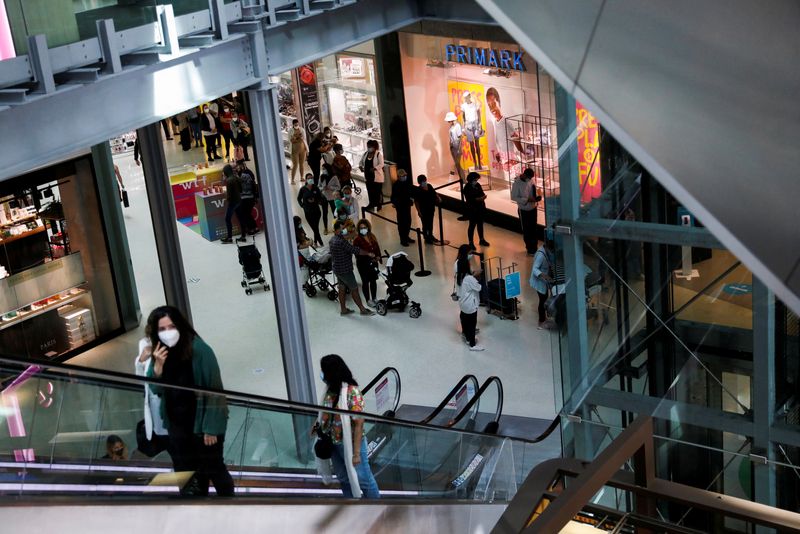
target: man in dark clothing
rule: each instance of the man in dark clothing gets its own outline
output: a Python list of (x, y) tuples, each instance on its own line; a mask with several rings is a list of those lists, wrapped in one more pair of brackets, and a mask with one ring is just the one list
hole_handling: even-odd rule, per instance
[(329, 150), (332, 136), (332, 133), (329, 127), (325, 127), (321, 132), (319, 132), (309, 145), (309, 148), (307, 156), (307, 161), (312, 171), (315, 181), (319, 182), (320, 172), (320, 168), (323, 154)]
[(479, 183), (480, 175), (476, 172), (470, 172), (467, 176), (467, 185), (464, 187), (463, 192), (466, 204), (466, 214), (469, 220), (468, 235), (468, 241), (471, 249), (475, 250), (474, 239), (474, 233), (477, 226), (480, 245), (484, 247), (491, 245), (484, 239), (484, 227), (483, 229), (484, 216), (486, 208), (485, 203), (486, 195)]
[(354, 312), (346, 306), (346, 289), (349, 289), (353, 300), (360, 310), (361, 315), (374, 315), (374, 312), (362, 304), (357, 281), (354, 274), (353, 254), (374, 257), (374, 254), (355, 246), (347, 240), (348, 231), (343, 222), (337, 221), (334, 225), (334, 235), (328, 243), (332, 261), (332, 270), (337, 279), (338, 285), (338, 297), (340, 305), (340, 314), (343, 316)]
[(227, 232), (227, 236), (220, 241), (223, 243), (231, 243), (233, 239), (232, 224), (232, 217), (235, 212), (239, 221), (240, 231), (243, 237), (245, 234), (245, 229), (242, 218), (239, 214), (239, 210), (241, 201), (241, 179), (234, 171), (231, 165), (225, 165), (223, 168), (223, 177), (226, 188), (226, 212), (225, 219)]
[(257, 225), (252, 215), (252, 210), (256, 203), (257, 191), (255, 176), (251, 170), (246, 165), (243, 159), (237, 163), (237, 171), (241, 180), (241, 202), (239, 208), (238, 215), (242, 229), (242, 234), (238, 241), (245, 242), (247, 233), (254, 235), (259, 231)]
[(392, 188), (391, 201), (396, 210), (397, 216), (398, 232), (402, 246), (408, 246), (416, 241), (409, 236), (411, 225), (411, 206), (413, 205), (412, 192), (412, 186), (405, 170), (401, 169), (397, 173), (398, 177)]
[(307, 174), (305, 178), (305, 185), (301, 187), (297, 197), (298, 202), (304, 211), (305, 217), (314, 234), (314, 243), (320, 245), (324, 245), (319, 229), (319, 224), (321, 217), (321, 206), (325, 201), (320, 190), (315, 183), (313, 175)]
[(414, 189), (414, 199), (421, 222), (423, 235), (426, 243), (434, 244), (439, 242), (433, 235), (433, 224), (436, 207), (440, 202), (439, 196), (431, 185), (429, 184), (425, 175), (419, 175), (417, 178), (418, 187)]
[(536, 194), (536, 188), (533, 180), (535, 175), (533, 169), (527, 167), (521, 175), (517, 177), (513, 184), (511, 191), (511, 198), (518, 206), (518, 211), (523, 234), (523, 239), (529, 256), (535, 255), (537, 244), (536, 230), (537, 222), (537, 202), (542, 198)]

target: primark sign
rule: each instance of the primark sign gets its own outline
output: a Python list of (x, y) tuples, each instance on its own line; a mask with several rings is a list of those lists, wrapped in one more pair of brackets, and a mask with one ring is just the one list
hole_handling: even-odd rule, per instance
[(521, 71), (526, 71), (525, 66), (522, 60), (524, 52), (505, 49), (498, 49), (471, 47), (452, 44), (446, 44), (445, 49), (446, 61), (451, 61), (459, 63), (492, 67), (503, 69)]

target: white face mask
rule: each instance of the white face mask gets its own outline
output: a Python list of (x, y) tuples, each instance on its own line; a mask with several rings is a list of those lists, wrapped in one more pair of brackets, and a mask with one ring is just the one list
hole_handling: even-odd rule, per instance
[(167, 330), (161, 331), (158, 334), (160, 341), (169, 348), (174, 347), (178, 342), (180, 338), (180, 332), (176, 329), (171, 329)]
[(342, 228), (341, 233), (342, 236), (344, 236), (348, 234), (348, 230), (346, 228)]
[(308, 185), (312, 185), (313, 187), (314, 183), (314, 180), (312, 179), (307, 179), (306, 182)]
[(470, 260), (475, 256), (471, 253), (467, 255), (467, 259)]
[(359, 230), (359, 232), (362, 236), (366, 236), (368, 233), (368, 229), (364, 228), (363, 228)]

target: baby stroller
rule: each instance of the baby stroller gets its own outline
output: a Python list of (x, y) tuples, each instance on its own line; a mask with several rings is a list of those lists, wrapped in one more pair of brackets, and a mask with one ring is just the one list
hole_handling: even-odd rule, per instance
[(251, 295), (253, 291), (250, 286), (262, 285), (265, 291), (270, 290), (270, 286), (266, 281), (261, 262), (260, 261), (261, 255), (255, 244), (255, 237), (251, 243), (246, 242), (240, 246), (237, 240), (237, 249), (239, 262), (242, 267), (242, 277), (241, 286), (244, 288), (247, 295)]
[(386, 315), (389, 309), (397, 309), (403, 312), (410, 301), (409, 317), (417, 319), (423, 314), (419, 302), (411, 301), (405, 291), (414, 283), (410, 276), (414, 269), (414, 265), (409, 259), (405, 252), (400, 251), (390, 256), (386, 251), (387, 262), (385, 272), (380, 272), (380, 276), (384, 278), (387, 288), (387, 297), (376, 302), (375, 308), (377, 313), (382, 316)]
[(333, 284), (328, 278), (332, 271), (332, 262), (330, 253), (326, 247), (318, 249), (314, 249), (313, 253), (309, 252), (310, 249), (305, 249), (299, 253), (300, 261), (300, 266), (306, 268), (308, 275), (307, 279), (303, 285), (303, 290), (308, 297), (313, 298), (317, 293), (317, 288), (321, 291), (327, 291), (327, 298), (332, 301), (337, 299), (337, 292)]

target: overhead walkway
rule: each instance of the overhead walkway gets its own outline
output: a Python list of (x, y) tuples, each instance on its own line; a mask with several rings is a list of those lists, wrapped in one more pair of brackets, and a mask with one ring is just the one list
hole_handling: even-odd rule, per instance
[(800, 310), (800, 227), (796, 223), (797, 201), (800, 196), (800, 152), (793, 142), (800, 119), (800, 71), (797, 67), (800, 41), (796, 26), (800, 16), (800, 4), (792, 0), (777, 0), (768, 4), (723, 0), (656, 3), (629, 0), (573, 2), (546, 0), (475, 0), (564, 87), (597, 116), (601, 124), (770, 289), (796, 313)]

